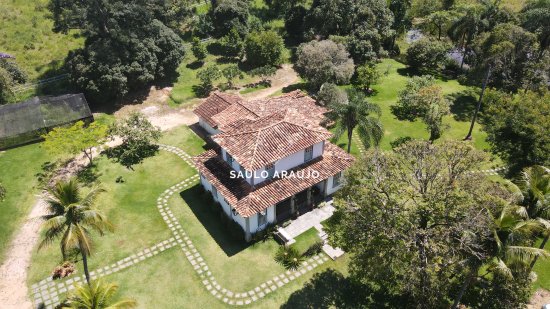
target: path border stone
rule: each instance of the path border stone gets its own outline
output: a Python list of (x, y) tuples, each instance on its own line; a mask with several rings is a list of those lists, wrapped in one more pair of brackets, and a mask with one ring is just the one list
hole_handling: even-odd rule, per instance
[[(235, 292), (221, 286), (215, 279), (204, 259), (198, 251), (171, 210), (168, 202), (172, 196), (198, 183), (200, 175), (196, 174), (164, 190), (157, 199), (157, 207), (163, 219), (172, 233), (173, 237), (156, 244), (137, 253), (106, 266), (90, 272), (91, 279), (97, 279), (126, 269), (163, 252), (168, 249), (179, 245), (206, 290), (214, 297), (227, 304), (238, 306), (247, 305), (257, 301), (280, 288), (292, 282), (304, 274), (311, 271), (330, 260), (323, 252), (309, 258), (296, 271), (286, 271), (261, 284), (247, 291), (241, 292)], [(43, 303), (47, 309), (53, 308), (65, 298), (65, 293), (73, 289), (75, 284), (85, 282), (84, 274), (77, 276), (71, 276), (65, 279), (55, 282), (49, 277), (31, 286), (31, 297), (35, 306)], [(190, 155), (178, 147), (160, 144), (158, 149), (170, 152), (178, 156), (191, 167), (195, 168)]]

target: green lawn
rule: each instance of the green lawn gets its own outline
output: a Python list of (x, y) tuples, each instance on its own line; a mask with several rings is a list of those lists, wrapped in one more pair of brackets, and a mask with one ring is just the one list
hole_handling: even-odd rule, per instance
[[(106, 190), (97, 201), (97, 206), (105, 213), (115, 226), (115, 232), (101, 237), (96, 235), (95, 240), (94, 254), (90, 259), (90, 269), (109, 264), (171, 237), (171, 233), (160, 215), (156, 206), (156, 201), (159, 195), (170, 186), (196, 173), (193, 169), (184, 163), (179, 157), (161, 150), (155, 157), (147, 158), (142, 164), (135, 166), (133, 171), (109, 160), (103, 156), (96, 159), (96, 167), (92, 169), (93, 174), (97, 175), (97, 182)], [(47, 277), (53, 268), (59, 263), (61, 258), (58, 245), (54, 245), (34, 253), (28, 279), (31, 284)], [(162, 142), (168, 142), (177, 136), (191, 153), (197, 153), (202, 152), (202, 140), (185, 128), (170, 131), (163, 137)], [(116, 183), (114, 179), (123, 176), (125, 183)]]
[(6, 199), (0, 203), (0, 263), (2, 262), (10, 241), (14, 233), (21, 225), (23, 221), (36, 201), (36, 195), (40, 192), (38, 182), (35, 175), (41, 171), (42, 164), (50, 160), (50, 156), (41, 148), (39, 143), (30, 145), (4, 151), (0, 151), (0, 181), (5, 187), (7, 191)]
[[(533, 284), (533, 289), (535, 290), (539, 288), (543, 288), (550, 291), (550, 259), (539, 259), (532, 270), (537, 274), (537, 280)], [(550, 242), (548, 242), (545, 247), (545, 251), (546, 250), (550, 252)], [(536, 243), (537, 248), (540, 244), (540, 241)]]
[[(377, 103), (382, 108), (382, 113), (381, 120), (384, 126), (384, 137), (381, 143), (381, 149), (391, 149), (390, 142), (400, 137), (408, 136), (421, 139), (426, 139), (430, 136), (425, 126), (419, 119), (413, 122), (400, 120), (392, 113), (391, 106), (396, 104), (399, 91), (405, 88), (407, 79), (405, 65), (392, 59), (384, 59), (378, 66), (381, 72), (388, 72), (388, 74), (382, 77), (379, 83), (373, 87), (375, 94), (370, 97), (371, 102)], [(448, 129), (444, 131), (441, 140), (450, 139), (463, 139), (467, 132), (469, 127), (469, 117), (463, 117), (464, 121), (457, 121), (454, 114), (445, 117), (444, 123), (448, 125)], [(452, 100), (452, 95), (456, 95), (468, 89), (468, 87), (461, 85), (455, 80), (446, 80), (438, 79), (437, 84), (442, 87), (444, 93)], [(485, 132), (481, 131), (481, 126), (476, 124), (473, 134), (473, 142), (476, 148), (481, 149), (487, 149), (488, 145), (485, 140), (486, 136)]]
[(11, 0), (7, 1), (0, 1), (0, 29), (2, 29), (2, 35), (0, 35), (0, 41), (1, 51), (11, 54), (15, 56), (18, 64), (24, 69), (31, 79), (35, 79), (50, 70), (60, 68), (65, 58), (69, 51), (79, 47), (83, 44), (83, 39), (78, 37), (77, 32), (71, 32), (67, 35), (63, 34), (57, 34), (52, 31), (53, 21), (47, 18), (49, 12), (46, 7), (48, 0), (42, 0), (30, 1), (26, 0)]
[(295, 238), (296, 242), (296, 243), (292, 245), (294, 248), (298, 250), (298, 252), (303, 253), (312, 245), (317, 243), (321, 241), (321, 240), (318, 235), (318, 231), (314, 228), (310, 228), (310, 229), (306, 231), (302, 234)]
[[(119, 283), (120, 289), (118, 294), (119, 298), (132, 298), (136, 300), (139, 308), (205, 308), (212, 309), (229, 307), (217, 299), (206, 290), (190, 264), (178, 247), (168, 250), (151, 259), (144, 261), (134, 268), (126, 269), (118, 273), (105, 277), (106, 281)], [(248, 308), (278, 308), (287, 301), (290, 295), (301, 288), (315, 273), (331, 268), (343, 273), (347, 273), (348, 258), (345, 256), (335, 262), (328, 262), (319, 267), (315, 272), (309, 272), (258, 301), (246, 306)], [(257, 269), (250, 267), (246, 272), (238, 274), (233, 278), (235, 283), (249, 276), (253, 277), (262, 272), (265, 268)]]
[[(220, 57), (209, 54), (203, 63), (205, 64), (196, 62), (196, 58), (190, 53), (188, 53), (177, 70), (179, 75), (173, 86), (173, 89), (170, 95), (169, 104), (173, 106), (191, 105), (197, 101), (192, 100), (197, 97), (193, 90), (200, 82), (196, 75), (198, 71), (209, 66), (216, 65), (221, 70), (231, 64), (221, 60)], [(258, 81), (259, 78), (252, 77), (243, 72), (243, 79), (236, 79), (234, 82), (237, 87), (243, 85)], [(221, 77), (214, 82), (214, 86), (227, 82), (225, 78)], [(237, 63), (235, 60), (234, 64)]]

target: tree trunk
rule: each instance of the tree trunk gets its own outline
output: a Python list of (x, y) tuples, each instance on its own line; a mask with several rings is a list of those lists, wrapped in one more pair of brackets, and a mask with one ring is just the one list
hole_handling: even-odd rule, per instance
[(347, 152), (350, 153), (351, 153), (351, 148), (352, 140), (353, 130), (348, 130), (348, 147)]
[(90, 276), (88, 268), (87, 259), (87, 257), (85, 253), (81, 251), (82, 257), (83, 266), (86, 279), (86, 280), (89, 286), (90, 283)]
[[(547, 232), (547, 233), (540, 246), (539, 245), (539, 249), (544, 249), (544, 248), (550, 237), (550, 233)], [(535, 257), (531, 263), (530, 266), (530, 270), (531, 272), (538, 259), (538, 256), (535, 256)]]
[(458, 293), (451, 308), (452, 309), (457, 309), (464, 294), (471, 282), (474, 278), (476, 273), (477, 273), (477, 268), (475, 268), (469, 273), (465, 279), (464, 283), (463, 283), (461, 288)]
[(83, 151), (85, 155), (89, 160), (91, 166), (93, 164), (92, 151), (92, 149), (89, 150), (89, 152), (88, 154), (88, 150), (84, 149), (86, 150), (83, 150)]
[(471, 140), (472, 138), (472, 134), (475, 123), (477, 119), (477, 116), (480, 110), (484, 93), (491, 73), (491, 69), (492, 67), (493, 66), (489, 65), (487, 71), (486, 76), (483, 83), (482, 88), (476, 109), (472, 118), (471, 124), (467, 136), (463, 139), (466, 140)]

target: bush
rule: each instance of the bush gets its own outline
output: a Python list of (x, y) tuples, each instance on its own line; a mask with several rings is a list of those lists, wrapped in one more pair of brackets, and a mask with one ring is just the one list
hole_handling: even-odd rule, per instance
[(270, 66), (278, 66), (282, 61), (282, 56), (284, 48), (284, 43), (282, 37), (275, 32), (270, 30), (271, 31), (254, 32), (247, 36), (245, 43), (246, 62), (253, 67)]
[(413, 70), (420, 71), (426, 71), (438, 69), (444, 65), (450, 46), (447, 44), (438, 40), (427, 38), (425, 38), (412, 43), (407, 51), (406, 60), (407, 58), (407, 63)]
[(289, 247), (285, 246), (280, 246), (275, 256), (275, 261), (286, 269), (289, 270), (294, 270), (298, 269), (304, 260), (304, 256), (299, 253), (296, 249), (290, 246)]
[(323, 241), (318, 241), (310, 246), (303, 254), (304, 257), (310, 257), (319, 254), (322, 250), (324, 243)]
[(207, 52), (205, 44), (201, 42), (199, 38), (195, 37), (193, 40), (191, 50), (193, 54), (197, 59), (197, 61), (198, 61), (202, 62), (206, 57), (207, 56)]
[(64, 262), (60, 265), (55, 267), (52, 273), (52, 279), (56, 280), (57, 279), (61, 279), (66, 277), (76, 272), (75, 264), (67, 261), (65, 262)]
[(244, 44), (243, 40), (240, 35), (236, 28), (232, 28), (230, 32), (219, 40), (223, 54), (228, 57), (240, 57), (242, 53)]
[(395, 149), (408, 142), (413, 140), (413, 138), (409, 136), (404, 136), (406, 137), (400, 137), (390, 142), (392, 149)]

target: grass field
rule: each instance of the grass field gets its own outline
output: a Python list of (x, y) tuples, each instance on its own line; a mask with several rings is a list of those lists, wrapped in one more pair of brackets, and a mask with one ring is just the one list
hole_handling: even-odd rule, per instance
[[(225, 304), (211, 295), (203, 286), (189, 262), (178, 248), (173, 248), (152, 259), (140, 263), (138, 271), (130, 268), (123, 271), (106, 277), (105, 280), (118, 283), (120, 287), (118, 298), (132, 298), (136, 300), (139, 308), (206, 308), (210, 309), (227, 308)], [(318, 268), (316, 272), (310, 272), (254, 303), (244, 307), (251, 308), (277, 308), (288, 301), (290, 295), (301, 288), (314, 274), (331, 268), (346, 274), (348, 260), (346, 256), (335, 262), (328, 262)], [(246, 273), (241, 273), (234, 277), (234, 283), (249, 276), (254, 276), (264, 270), (249, 268)]]
[[(97, 206), (105, 213), (115, 226), (115, 232), (107, 234), (103, 237), (95, 236), (94, 254), (90, 259), (90, 269), (100, 266), (104, 266), (172, 236), (156, 207), (156, 198), (168, 187), (194, 174), (194, 170), (172, 154), (161, 151), (157, 156), (147, 159), (141, 164), (134, 167), (134, 171), (129, 170), (117, 163), (112, 162), (103, 156), (96, 159), (96, 167), (91, 169), (97, 178), (97, 182), (107, 191), (101, 195), (97, 202)], [(33, 283), (46, 277), (61, 259), (59, 247), (55, 244), (34, 253), (28, 279), (28, 283)], [(168, 142), (177, 134), (184, 141), (190, 141), (186, 148), (195, 153), (202, 152), (201, 141), (185, 127), (176, 131), (169, 131), (161, 142)], [(114, 182), (120, 175), (124, 179), (124, 183)]]
[[(205, 64), (197, 62), (195, 57), (192, 54), (188, 53), (178, 68), (178, 78), (174, 83), (169, 102), (170, 106), (179, 106), (190, 105), (196, 102), (192, 99), (198, 98), (193, 88), (200, 83), (197, 74), (200, 70), (210, 66), (215, 65), (221, 70), (231, 64), (221, 59), (220, 57), (209, 54), (203, 63)], [(254, 82), (260, 79), (248, 75), (243, 71), (243, 78), (234, 81), (236, 87)], [(226, 78), (222, 77), (214, 81), (214, 86), (217, 86), (222, 83), (226, 82)]]
[(20, 227), (25, 218), (36, 201), (36, 196), (40, 191), (37, 179), (35, 175), (41, 171), (42, 164), (50, 160), (50, 156), (41, 148), (39, 143), (0, 152), (0, 181), (5, 187), (7, 191), (6, 198), (3, 202), (0, 202), (0, 264), (3, 260), (9, 243), (16, 229)]
[(50, 70), (58, 69), (62, 65), (63, 61), (70, 50), (77, 48), (83, 44), (83, 39), (77, 36), (77, 32), (71, 32), (67, 35), (63, 34), (57, 34), (52, 31), (53, 21), (47, 18), (48, 11), (46, 7), (48, 0), (42, 0), (30, 1), (24, 0), (11, 0), (7, 1), (0, 1), (0, 28), (3, 32), (0, 36), (0, 41), (1, 51), (11, 54), (15, 56), (18, 64), (25, 70), (31, 80), (36, 79)]

